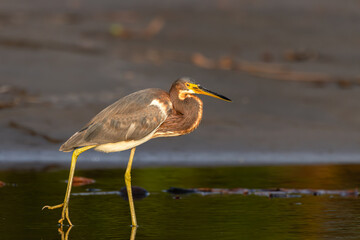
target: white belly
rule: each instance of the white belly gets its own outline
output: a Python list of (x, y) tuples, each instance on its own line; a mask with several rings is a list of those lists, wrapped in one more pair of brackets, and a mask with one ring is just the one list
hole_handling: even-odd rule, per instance
[(117, 152), (127, 150), (135, 147), (142, 144), (147, 141), (151, 139), (154, 134), (155, 130), (145, 137), (139, 140), (121, 141), (123, 142), (112, 143), (102, 144), (93, 149), (95, 149), (96, 151), (107, 152), (105, 153), (113, 152)]

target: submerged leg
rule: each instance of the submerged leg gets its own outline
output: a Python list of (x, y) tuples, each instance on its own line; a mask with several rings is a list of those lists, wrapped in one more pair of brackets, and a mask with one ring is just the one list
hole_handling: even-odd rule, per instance
[(125, 174), (125, 182), (127, 190), (129, 203), (131, 215), (132, 225), (132, 227), (137, 227), (137, 224), (135, 211), (132, 193), (131, 182), (131, 171), (132, 163), (136, 148), (135, 147), (131, 149), (131, 151), (127, 167)]
[(76, 162), (79, 155), (85, 151), (95, 147), (96, 146), (87, 146), (85, 147), (79, 148), (73, 151), (72, 159), (71, 161), (71, 165), (68, 182), (64, 202), (60, 204), (54, 206), (50, 206), (46, 205), (41, 209), (54, 209), (58, 208), (63, 207), (61, 219), (58, 222), (63, 226), (63, 222), (66, 218), (70, 226), (72, 225), (71, 220), (70, 222), (68, 207), (71, 190), (72, 186), (73, 178), (75, 170)]
[(137, 228), (137, 226), (133, 226), (131, 232), (130, 240), (135, 240)]

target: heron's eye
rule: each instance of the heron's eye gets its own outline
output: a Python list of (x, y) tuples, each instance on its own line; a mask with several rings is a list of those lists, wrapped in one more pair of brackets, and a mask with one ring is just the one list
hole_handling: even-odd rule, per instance
[(190, 84), (188, 83), (185, 84), (187, 85), (185, 86), (190, 87)]

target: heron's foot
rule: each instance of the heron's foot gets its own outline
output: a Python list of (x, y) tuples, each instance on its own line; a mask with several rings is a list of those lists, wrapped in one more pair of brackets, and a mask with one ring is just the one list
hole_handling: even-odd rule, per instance
[(61, 204), (60, 204), (52, 206), (47, 205), (42, 208), (42, 210), (46, 209), (50, 209), (51, 210), (63, 207), (62, 213), (62, 217), (61, 217), (58, 222), (61, 226), (65, 225), (63, 223), (65, 219), (67, 220), (69, 225), (71, 226), (73, 225), (69, 217), (69, 213), (68, 206), (65, 207), (65, 204), (63, 203)]
[(43, 206), (42, 210), (46, 209), (50, 209), (51, 210), (59, 208), (64, 206), (64, 203), (62, 203), (57, 205), (51, 206), (47, 205)]

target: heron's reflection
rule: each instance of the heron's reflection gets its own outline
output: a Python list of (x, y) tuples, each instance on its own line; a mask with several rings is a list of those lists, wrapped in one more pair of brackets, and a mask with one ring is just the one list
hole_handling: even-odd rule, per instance
[[(73, 225), (69, 226), (64, 232), (64, 227), (62, 226), (58, 229), (58, 233), (59, 232), (61, 236), (61, 240), (69, 240), (69, 236), (70, 232), (73, 227)], [(130, 240), (135, 240), (136, 235), (137, 227), (133, 227), (135, 226), (131, 227), (131, 229)]]
[(66, 230), (65, 232), (64, 229), (63, 225), (60, 225), (62, 226), (58, 229), (58, 233), (59, 232), (61, 236), (61, 240), (68, 240), (69, 236), (69, 234), (73, 226), (74, 225), (70, 225)]
[[(99, 191), (96, 189), (88, 189), (87, 192), (74, 193), (71, 195), (79, 196), (83, 196), (104, 195), (120, 195), (123, 199), (127, 201), (128, 199), (127, 190), (125, 186), (118, 191), (109, 191), (107, 192)], [(132, 186), (132, 195), (134, 200), (140, 200), (150, 195), (150, 193), (145, 189), (141, 187), (136, 186)], [(61, 236), (61, 240), (68, 240), (69, 238), (70, 232), (73, 227), (73, 225), (67, 226), (61, 225), (58, 230)], [(135, 239), (137, 228), (136, 226), (132, 226), (131, 229), (130, 240), (135, 240)]]
[(137, 227), (135, 227), (133, 226), (131, 231), (130, 240), (135, 240), (136, 235)]

